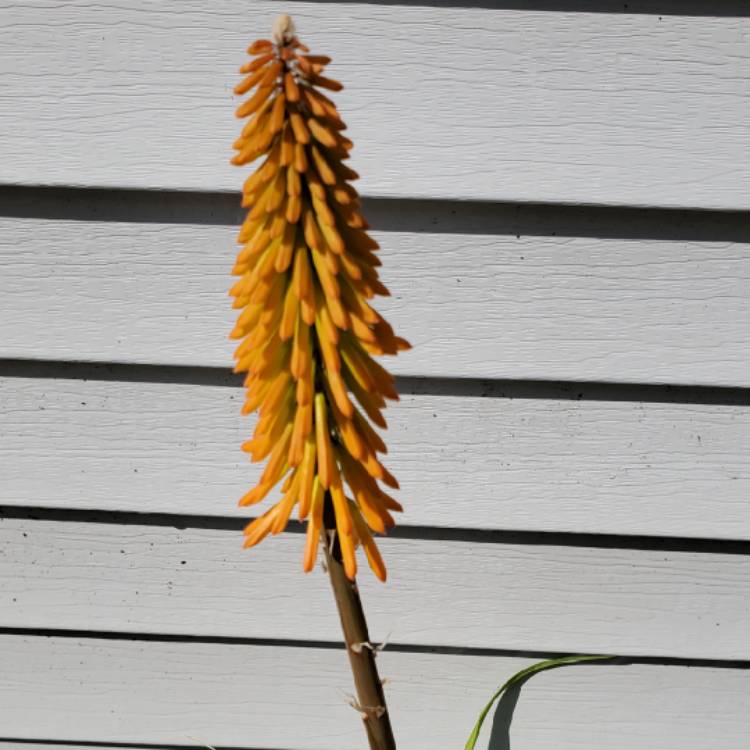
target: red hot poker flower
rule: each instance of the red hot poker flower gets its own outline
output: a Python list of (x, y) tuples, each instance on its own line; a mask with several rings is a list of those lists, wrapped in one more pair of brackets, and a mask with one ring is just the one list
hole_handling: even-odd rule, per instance
[(314, 566), (325, 517), (334, 518), (346, 574), (352, 580), (357, 570), (355, 551), (360, 544), (375, 575), (384, 581), (387, 573), (371, 532), (385, 533), (394, 523), (391, 513), (403, 507), (380, 486), (398, 489), (398, 484), (377, 456), (387, 448), (370, 423), (385, 428), (382, 412), (387, 399), (398, 399), (393, 377), (372, 358), (410, 348), (370, 304), (374, 296), (389, 293), (378, 277), (378, 244), (368, 235), (357, 192), (350, 184), (358, 175), (344, 163), (353, 145), (343, 133), (346, 127), (331, 99), (320, 90), (339, 91), (342, 85), (322, 74), (330, 58), (313, 54), (296, 38), (290, 17), (281, 16), (274, 27), (274, 40), (256, 40), (247, 51), (254, 57), (239, 70), (245, 76), (235, 89), (236, 95), (253, 94), (237, 109), (237, 117), (249, 118), (234, 146), (237, 153), (231, 162), (242, 166), (263, 157), (262, 163), (244, 183), (242, 205), (249, 209), (237, 240), (242, 247), (232, 273), (240, 278), (229, 291), (240, 314), (230, 338), (241, 340), (235, 354), (235, 372), (246, 372), (244, 413), (259, 412), (254, 434), (242, 447), (256, 461), (267, 461), (259, 483), (239, 500), (243, 507), (261, 502), (280, 482), (282, 499), (245, 528), (245, 547), (255, 546), (269, 534), (283, 531), (294, 509), (308, 525), (303, 567), (306, 572)]

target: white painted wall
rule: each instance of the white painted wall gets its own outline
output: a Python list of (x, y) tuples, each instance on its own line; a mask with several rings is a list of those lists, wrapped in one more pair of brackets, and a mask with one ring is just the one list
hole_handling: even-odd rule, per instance
[[(258, 476), (238, 451), (253, 422), (237, 416), (240, 391), (229, 377), (231, 311), (226, 296), (235, 230), (225, 191), (238, 191), (243, 175), (226, 164), (236, 127), (231, 90), (247, 41), (265, 32), (276, 12), (292, 11), (308, 44), (336, 59), (331, 71), (348, 85), (338, 99), (357, 146), (353, 164), (375, 211), (373, 222), (393, 296), (379, 305), (416, 348), (392, 363), (405, 395), (389, 412), (389, 467), (401, 478), (405, 512), (399, 534), (382, 542), (391, 577), (386, 587), (362, 576), (374, 637), (392, 642), (380, 659), (402, 750), (461, 748), (480, 706), (497, 685), (537, 654), (602, 651), (627, 656), (634, 664), (572, 668), (536, 678), (522, 689), (511, 729), (512, 750), (746, 749), (750, 735), (750, 461), (750, 184), (749, 14), (710, 13), (685, 0), (662, 12), (625, 12), (611, 4), (487, 2), (485, 7), (380, 3), (272, 2), (55, 3), (37, 0), (0, 9), (0, 369), (0, 750), (52, 750), (52, 743), (225, 746), (254, 750), (347, 750), (363, 746), (363, 736), (345, 695), (352, 691), (325, 576), (301, 574), (302, 536), (294, 529), (250, 552), (242, 552), (236, 499)], [(490, 748), (507, 747), (498, 724)], [(514, 202), (547, 204), (516, 211)]]

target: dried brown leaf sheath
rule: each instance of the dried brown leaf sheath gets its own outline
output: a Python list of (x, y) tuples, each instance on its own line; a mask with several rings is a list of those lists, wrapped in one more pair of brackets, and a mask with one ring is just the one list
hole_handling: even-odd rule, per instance
[(242, 506), (259, 503), (279, 484), (282, 498), (245, 529), (245, 546), (254, 546), (269, 534), (282, 532), (296, 506), (300, 520), (308, 520), (303, 569), (313, 568), (322, 531), (325, 498), (333, 509), (346, 575), (353, 580), (357, 569), (355, 550), (360, 544), (375, 575), (385, 581), (386, 569), (370, 532), (384, 533), (394, 522), (391, 512), (402, 508), (381, 486), (399, 487), (378, 457), (387, 448), (368, 420), (385, 428), (382, 412), (387, 399), (398, 399), (392, 377), (372, 356), (395, 353), (410, 347), (370, 305), (373, 296), (389, 294), (378, 278), (377, 244), (368, 236), (358, 194), (348, 182), (358, 175), (343, 164), (353, 144), (340, 133), (346, 128), (332, 101), (318, 89), (339, 90), (342, 84), (320, 75), (330, 59), (313, 55), (299, 42), (287, 17), (282, 17), (274, 31), (274, 40), (257, 40), (247, 51), (256, 57), (239, 70), (244, 76), (234, 93), (250, 96), (237, 110), (237, 117), (250, 117), (235, 145), (234, 164), (244, 165), (262, 157), (264, 161), (244, 183), (242, 205), (249, 209), (237, 239), (241, 247), (233, 272), (239, 278), (230, 291), (240, 315), (231, 337), (241, 341), (235, 353), (235, 372), (247, 372), (244, 413), (259, 411), (254, 436), (242, 446), (254, 461), (267, 461), (259, 483), (239, 501)]

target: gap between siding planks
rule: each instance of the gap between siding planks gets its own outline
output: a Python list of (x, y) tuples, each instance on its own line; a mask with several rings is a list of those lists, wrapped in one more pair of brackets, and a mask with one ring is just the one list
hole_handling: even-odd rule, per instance
[[(99, 641), (117, 641), (159, 643), (194, 643), (313, 649), (342, 650), (343, 641), (304, 640), (277, 638), (254, 638), (231, 636), (213, 636), (177, 633), (141, 633), (130, 631), (117, 631), (84, 629), (5, 627), (0, 627), (0, 635), (68, 639), (93, 639)], [(387, 647), (390, 653), (419, 654), (441, 654), (486, 657), (502, 657), (523, 658), (537, 661), (570, 656), (567, 652), (536, 651), (528, 650), (399, 643), (388, 640), (381, 643), (373, 643), (382, 649)], [(718, 659), (646, 656), (609, 656), (585, 654), (614, 665), (652, 665), (718, 669), (750, 670), (750, 660), (736, 659)]]
[[(750, 541), (688, 537), (608, 534), (604, 533), (567, 532), (427, 526), (399, 523), (387, 533), (389, 538), (457, 542), (563, 547), (583, 547), (598, 549), (638, 550), (668, 552), (687, 552), (701, 554), (750, 555)], [(61, 508), (41, 506), (24, 506), (0, 505), (0, 518), (81, 523), (96, 523), (117, 526), (135, 525), (178, 529), (197, 529), (240, 532), (250, 519), (231, 515), (184, 514)], [(291, 518), (285, 530), (289, 534), (306, 534), (305, 522)]]
[[(715, 386), (690, 386), (671, 384), (649, 384), (587, 381), (521, 380), (500, 379), (403, 376), (396, 376), (395, 381), (400, 395), (453, 396), (504, 399), (521, 398), (572, 401), (600, 401), (675, 404), (708, 404), (728, 406), (750, 406), (750, 388)], [(0, 358), (0, 378), (32, 378), (37, 380), (52, 379), (138, 383), (168, 383), (179, 385), (211, 386), (243, 388), (244, 374), (235, 374), (227, 367), (83, 362), (42, 359), (16, 359)]]
[[(642, 207), (523, 203), (507, 203), (467, 200), (395, 198), (376, 198), (364, 196), (363, 211), (374, 229), (384, 232), (577, 237), (708, 242), (750, 242), (750, 213), (746, 211), (688, 210)], [(240, 192), (219, 192), (107, 188), (5, 186), (0, 183), (0, 216), (30, 219), (57, 219), (90, 222), (107, 222), (216, 225), (237, 227), (244, 219), (245, 209), (240, 208)]]
[[(194, 743), (179, 745), (175, 743), (164, 744), (152, 743), (123, 743), (102, 741), (98, 742), (86, 742), (65, 740), (43, 739), (31, 739), (7, 737), (0, 737), (0, 750), (57, 750), (61, 747), (70, 750), (199, 750), (200, 746)], [(240, 747), (232, 747), (222, 746), (214, 750), (269, 750), (269, 748), (253, 748), (246, 744)]]
[[(176, 743), (163, 744), (155, 743), (126, 743), (106, 741), (93, 742), (47, 739), (31, 739), (8, 737), (0, 737), (0, 750), (58, 750), (62, 747), (66, 750), (205, 750), (205, 748), (194, 743), (180, 745)], [(247, 744), (236, 747), (230, 747), (223, 745), (213, 750), (271, 750), (267, 747), (263, 748), (251, 747)], [(300, 750), (299, 745), (297, 748), (291, 749), (287, 748), (281, 750)]]
[[(350, 680), (343, 651), (195, 644), (125, 643), (1, 636), (0, 659), (5, 683), (14, 687), (0, 704), (0, 719), (6, 736), (37, 738), (41, 735), (74, 741), (241, 746), (250, 738), (255, 746), (309, 750), (349, 750), (359, 739), (359, 717), (346, 703)], [(750, 730), (749, 672), (640, 665), (628, 666), (587, 665), (558, 670), (526, 683), (513, 713), (513, 749), (522, 750), (554, 747), (559, 750), (598, 750), (606, 740), (607, 750), (621, 750), (658, 745), (663, 750), (702, 750), (720, 737), (722, 748), (741, 750)], [(415, 750), (448, 750), (462, 745), (482, 703), (499, 682), (531, 662), (525, 659), (417, 654), (389, 654), (387, 650), (379, 657), (380, 667), (389, 680), (386, 687), (400, 744)]]
[[(335, 56), (329, 72), (348, 86), (336, 98), (356, 145), (352, 164), (362, 175), (362, 192), (370, 195), (745, 209), (750, 207), (747, 122), (750, 108), (743, 86), (750, 67), (744, 37), (750, 25), (747, 17), (556, 12), (509, 8), (425, 7), (352, 3), (343, 14), (338, 3), (295, 3), (292, 9), (303, 38), (317, 51)], [(183, 189), (236, 189), (243, 177), (227, 163), (239, 126), (232, 116), (237, 102), (231, 93), (248, 41), (268, 30), (281, 5), (257, 0), (252, 21), (233, 3), (164, 2), (158, 8), (96, 6), (82, 0), (63, 4), (47, 2), (9, 8), (1, 44), (6, 69), (15, 71), (4, 86), (0, 123), (4, 136), (0, 151), (6, 184), (64, 184)], [(26, 94), (40, 75), (54, 82), (53, 95), (30, 100)], [(159, 122), (159, 138), (153, 138), (153, 123)]]
[[(593, 381), (720, 386), (750, 386), (750, 356), (745, 345), (750, 327), (750, 243), (612, 239), (393, 232), (383, 238), (384, 278), (393, 296), (377, 301), (377, 307), (415, 347), (386, 363), (397, 375), (422, 376)], [(42, 358), (229, 367), (234, 346), (227, 338), (236, 318), (227, 295), (234, 252), (233, 229), (227, 226), (20, 219), (0, 218), (0, 291), (5, 305), (0, 327), (0, 356), (7, 358)]]
[[(399, 522), (416, 526), (689, 537), (750, 540), (750, 461), (744, 448), (750, 436), (750, 408), (732, 405), (571, 400), (417, 394), (404, 396), (387, 411), (390, 427), (384, 434), (390, 450), (384, 460), (403, 485), (398, 494), (406, 509)], [(252, 433), (255, 417), (240, 417), (241, 389), (187, 384), (0, 377), (0, 407), (6, 416), (0, 439), (0, 474), (5, 479), (0, 505), (244, 517), (254, 511), (235, 507), (238, 498), (258, 479), (261, 466), (249, 463), (239, 446)]]
[[(750, 15), (747, 3), (743, 0), (717, 0), (709, 5), (701, 0), (629, 0), (625, 3), (621, 0), (374, 0), (375, 4), (385, 6), (414, 6), (457, 9), (462, 8), (487, 8), (493, 10), (514, 10), (560, 12), (572, 13), (643, 14), (655, 16), (675, 15), (679, 16), (714, 17), (736, 17), (741, 18)], [(341, 2), (343, 0), (290, 0), (290, 2), (321, 2), (325, 4)], [(373, 0), (344, 0), (350, 3), (373, 3)]]
[[(622, 656), (741, 660), (750, 660), (746, 631), (750, 608), (750, 556), (705, 553), (387, 538), (380, 541), (392, 584), (383, 586), (374, 580), (362, 561), (360, 582), (374, 640), (437, 646), (560, 652), (614, 653)], [(0, 626), (8, 628), (55, 628), (257, 638), (339, 640), (340, 633), (335, 611), (329, 604), (328, 582), (320, 569), (307, 577), (301, 573), (303, 539), (297, 534), (282, 534), (250, 552), (242, 551), (240, 532), (6, 518), (0, 521)]]

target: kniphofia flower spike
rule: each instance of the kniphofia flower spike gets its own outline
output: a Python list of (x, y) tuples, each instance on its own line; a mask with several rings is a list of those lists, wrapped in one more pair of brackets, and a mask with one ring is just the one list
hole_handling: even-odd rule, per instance
[(398, 399), (392, 376), (372, 357), (410, 348), (368, 302), (376, 295), (389, 294), (378, 277), (378, 244), (368, 236), (357, 191), (348, 183), (358, 175), (343, 163), (353, 145), (342, 133), (345, 127), (332, 101), (320, 90), (339, 91), (342, 85), (322, 74), (330, 58), (314, 55), (296, 38), (290, 17), (282, 15), (275, 24), (273, 40), (257, 40), (247, 50), (254, 58), (239, 70), (246, 76), (234, 89), (238, 96), (255, 91), (237, 110), (237, 117), (250, 117), (235, 145), (234, 165), (244, 165), (264, 156), (262, 164), (244, 183), (242, 205), (249, 209), (238, 238), (241, 249), (232, 273), (240, 277), (231, 290), (235, 308), (242, 311), (230, 338), (242, 340), (235, 353), (236, 372), (247, 372), (244, 414), (259, 411), (254, 436), (242, 446), (254, 461), (268, 460), (258, 484), (239, 501), (243, 507), (259, 503), (281, 482), (281, 500), (245, 528), (245, 547), (253, 546), (269, 535), (283, 531), (296, 505), (300, 519), (308, 522), (303, 567), (306, 572), (314, 566), (325, 518), (334, 517), (347, 577), (353, 579), (357, 570), (355, 550), (360, 543), (375, 574), (385, 581), (385, 567), (371, 532), (384, 533), (394, 522), (391, 512), (403, 509), (378, 483), (397, 489), (399, 484), (377, 457), (387, 448), (370, 423), (386, 427), (382, 412), (386, 399)]

